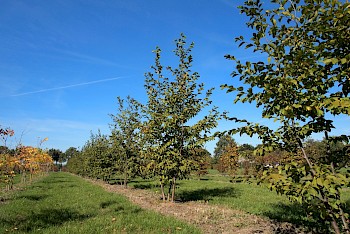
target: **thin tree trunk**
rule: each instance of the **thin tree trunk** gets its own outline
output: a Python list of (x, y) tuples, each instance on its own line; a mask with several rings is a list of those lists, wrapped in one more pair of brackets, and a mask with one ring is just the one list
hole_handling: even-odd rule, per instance
[(173, 177), (172, 190), (172, 200), (170, 201), (174, 202), (175, 201), (175, 197), (176, 183), (176, 177)]
[[(299, 139), (299, 145), (302, 151), (304, 159), (306, 160), (310, 168), (312, 177), (314, 178), (316, 176), (316, 172), (313, 167), (313, 166), (306, 153), (303, 147), (303, 145), (301, 141)], [(328, 203), (328, 198), (321, 190), (320, 193), (321, 199), (328, 213), (334, 213)], [(338, 225), (335, 219), (332, 216), (332, 220), (331, 223), (334, 230), (336, 234), (340, 234), (340, 230)]]
[(125, 170), (124, 175), (124, 188), (127, 188), (127, 173)]
[(124, 164), (124, 188), (127, 188), (127, 160), (129, 151), (127, 150), (126, 149)]
[(169, 188), (167, 196), (167, 200), (170, 201), (170, 195), (172, 192), (172, 182), (170, 182), (169, 187)]
[(331, 223), (334, 230), (336, 234), (340, 234), (341, 233), (339, 229), (339, 227), (336, 221), (333, 219)]
[(162, 200), (165, 201), (166, 200), (165, 197), (164, 188), (164, 184), (165, 183), (161, 182), (161, 186)]

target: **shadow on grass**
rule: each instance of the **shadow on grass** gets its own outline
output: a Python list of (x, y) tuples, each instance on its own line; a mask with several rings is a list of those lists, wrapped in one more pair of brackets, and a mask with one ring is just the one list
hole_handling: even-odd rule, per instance
[(115, 201), (108, 201), (104, 202), (101, 202), (100, 204), (100, 208), (104, 209), (112, 205), (118, 203)]
[(17, 197), (17, 199), (27, 199), (33, 201), (40, 201), (48, 197), (48, 195), (43, 195), (44, 194), (40, 195), (22, 195)]
[[(315, 233), (328, 233), (331, 231), (327, 228), (330, 226), (324, 220), (318, 219), (313, 218), (316, 217), (321, 217), (317, 210), (313, 211), (315, 217), (308, 216), (307, 213), (302, 205), (297, 203), (288, 205), (280, 203), (273, 205), (273, 211), (265, 212), (263, 215), (268, 217), (279, 222), (287, 222), (293, 224), (293, 226), (282, 226), (277, 224), (277, 233), (297, 233), (302, 232), (299, 230), (305, 229), (310, 232)], [(349, 214), (350, 210), (350, 200), (345, 202), (345, 207), (344, 211)]]
[[(110, 179), (106, 180), (107, 183), (111, 185), (122, 185), (124, 183), (124, 179), (118, 178), (112, 178), (114, 179)], [(131, 181), (128, 181), (129, 184)]]
[(67, 179), (58, 179), (60, 178), (48, 181), (42, 181), (40, 182), (46, 184), (61, 183), (74, 183), (74, 181)]
[(144, 210), (141, 209), (143, 208), (137, 207), (126, 208), (123, 206), (118, 205), (118, 207), (117, 205), (114, 209), (114, 212), (118, 213), (131, 214), (136, 214)]
[(223, 197), (236, 197), (240, 196), (240, 194), (238, 190), (234, 188), (230, 187), (226, 187), (224, 188), (204, 189), (200, 189), (192, 191), (185, 191), (181, 192), (177, 195), (180, 199), (182, 202), (195, 201), (199, 201), (201, 200), (208, 201), (212, 200), (213, 197), (218, 197), (216, 196)]
[(150, 189), (158, 187), (160, 187), (151, 183), (146, 183), (148, 184), (135, 184), (132, 186), (136, 189)]
[[(109, 179), (104, 182), (106, 182), (111, 185), (123, 185), (124, 183), (124, 179), (120, 178), (111, 178), (113, 179)], [(128, 184), (134, 184), (145, 183), (145, 181), (144, 180), (134, 179), (134, 180), (132, 179), (130, 180), (128, 180)]]
[(210, 179), (208, 178), (199, 178), (199, 180), (204, 181), (208, 181)]
[(6, 219), (0, 219), (0, 225), (6, 226), (10, 229), (15, 227), (17, 231), (22, 231), (26, 232), (43, 229), (48, 228), (54, 226), (58, 226), (70, 221), (82, 221), (92, 217), (92, 215), (81, 214), (78, 212), (67, 208), (62, 209), (44, 209), (37, 213), (32, 212), (31, 214), (17, 215), (16, 219), (13, 219), (13, 217)]

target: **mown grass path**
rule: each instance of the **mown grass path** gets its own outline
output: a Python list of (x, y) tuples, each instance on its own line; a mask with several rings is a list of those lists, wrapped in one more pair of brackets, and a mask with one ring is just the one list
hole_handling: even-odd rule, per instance
[(50, 175), (35, 182), (31, 185), (12, 193), (0, 201), (0, 233), (92, 233), (200, 233), (199, 229), (182, 221), (162, 215), (153, 211), (143, 209), (138, 206), (131, 203), (126, 197), (113, 193), (107, 192), (102, 188), (76, 176), (71, 175), (67, 173), (51, 173)]
[(210, 205), (206, 203), (196, 202), (174, 203), (164, 202), (159, 199), (159, 195), (149, 190), (129, 188), (125, 189), (123, 186), (106, 184), (103, 181), (89, 180), (93, 183), (98, 185), (106, 189), (106, 191), (122, 194), (129, 198), (129, 200), (145, 209), (153, 210), (166, 216), (172, 216), (185, 221), (196, 226), (201, 229), (203, 233), (227, 233), (225, 234), (236, 233), (244, 234), (251, 233), (273, 233), (276, 225), (267, 219), (254, 215), (249, 214), (239, 210), (234, 210), (223, 206), (215, 205)]

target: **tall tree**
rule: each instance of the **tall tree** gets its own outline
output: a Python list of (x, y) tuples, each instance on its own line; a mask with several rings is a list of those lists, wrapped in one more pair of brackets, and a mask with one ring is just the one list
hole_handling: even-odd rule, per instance
[[(154, 66), (152, 66), (153, 72), (146, 73), (146, 82), (145, 86), (148, 97), (148, 101), (146, 111), (147, 124), (143, 130), (147, 137), (148, 141), (147, 145), (149, 154), (151, 161), (150, 165), (155, 175), (159, 176), (162, 192), (163, 200), (165, 200), (164, 185), (170, 182), (171, 200), (174, 201), (176, 184), (176, 180), (186, 178), (193, 168), (193, 158), (190, 151), (196, 148), (203, 146), (205, 142), (213, 138), (209, 135), (211, 129), (217, 125), (217, 121), (219, 114), (216, 108), (211, 108), (207, 115), (198, 120), (198, 114), (205, 108), (210, 108), (212, 89), (205, 91), (203, 83), (198, 84), (199, 74), (191, 71), (193, 59), (191, 53), (194, 44), (186, 45), (186, 37), (183, 34), (176, 42), (176, 49), (173, 51), (179, 60), (179, 65), (175, 68), (168, 66), (165, 72), (160, 62), (161, 51), (158, 47), (154, 52), (156, 56)], [(173, 79), (167, 78), (168, 75), (173, 76)]]
[(61, 162), (61, 160), (63, 153), (61, 150), (52, 148), (48, 150), (48, 154), (52, 157), (53, 161), (55, 161), (56, 166), (60, 160)]
[(134, 99), (128, 96), (126, 101), (118, 96), (118, 113), (115, 115), (111, 115), (114, 122), (112, 132), (112, 139), (122, 147), (123, 151), (123, 155), (120, 159), (122, 171), (124, 178), (124, 186), (127, 187), (127, 183), (130, 176), (135, 176), (138, 170), (137, 163), (142, 146), (141, 145), (140, 135), (141, 121), (141, 104)]
[(214, 162), (215, 164), (219, 162), (220, 157), (225, 153), (225, 150), (227, 146), (237, 146), (237, 144), (231, 135), (225, 134), (223, 135), (221, 135), (218, 141), (214, 150)]
[(238, 147), (239, 152), (246, 151), (252, 151), (256, 148), (254, 146), (246, 143), (243, 144)]
[(68, 160), (73, 157), (80, 152), (79, 151), (77, 148), (73, 147), (69, 147), (64, 153), (65, 155), (65, 159)]
[[(336, 233), (344, 232), (349, 233), (349, 229), (343, 205), (340, 198), (340, 190), (346, 183), (346, 177), (336, 169), (334, 160), (329, 149), (332, 141), (349, 141), (350, 136), (343, 136), (336, 138), (329, 137), (329, 133), (334, 127), (329, 115), (349, 115), (350, 69), (350, 43), (350, 6), (348, 2), (333, 0), (322, 1), (318, 0), (271, 0), (276, 8), (265, 9), (263, 4), (258, 0), (248, 0), (241, 8), (241, 12), (248, 16), (250, 20), (246, 25), (254, 32), (249, 42), (242, 37), (236, 38), (240, 45), (266, 55), (268, 62), (241, 62), (233, 56), (226, 56), (236, 62), (236, 70), (232, 73), (233, 77), (237, 76), (246, 85), (239, 87), (234, 87), (230, 85), (224, 85), (228, 92), (237, 92), (236, 102), (243, 102), (256, 103), (257, 107), (262, 108), (262, 118), (273, 119), (280, 124), (280, 128), (274, 129), (244, 120), (231, 119), (247, 125), (231, 131), (237, 133), (250, 135), (257, 134), (262, 141), (261, 153), (275, 149), (281, 149), (296, 155), (303, 155), (303, 163), (294, 162), (281, 166), (278, 174), (268, 173), (264, 178), (270, 181), (270, 187), (279, 193), (285, 194), (292, 200), (300, 202), (311, 211), (318, 211), (319, 217), (331, 226)], [(313, 133), (323, 133), (328, 146), (323, 161), (312, 160), (306, 152), (304, 141)]]
[(249, 144), (246, 143), (241, 145), (238, 148), (238, 152), (240, 157), (244, 159), (249, 160), (250, 162), (254, 161), (255, 157), (254, 158), (254, 153), (253, 153), (255, 149), (255, 147)]

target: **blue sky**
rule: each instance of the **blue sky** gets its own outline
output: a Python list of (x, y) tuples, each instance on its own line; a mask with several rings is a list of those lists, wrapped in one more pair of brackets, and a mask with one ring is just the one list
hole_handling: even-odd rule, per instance
[[(149, 71), (154, 62), (152, 51), (157, 45), (163, 50), (162, 59), (164, 65), (173, 64), (174, 41), (182, 32), (187, 36), (188, 42), (195, 42), (195, 47), (193, 51), (194, 63), (193, 69), (201, 74), (200, 82), (206, 83), (206, 88), (215, 87), (213, 102), (223, 110), (227, 110), (236, 116), (255, 121), (261, 121), (259, 112), (254, 106), (244, 105), (233, 105), (233, 96), (219, 89), (221, 84), (234, 82), (230, 75), (234, 64), (224, 58), (224, 54), (232, 54), (241, 59), (267, 59), (237, 48), (233, 38), (240, 35), (249, 35), (245, 25), (246, 19), (236, 7), (244, 2), (240, 0), (163, 0), (111, 0), (107, 1), (93, 0), (77, 0), (73, 1), (63, 0), (48, 1), (40, 0), (3, 0), (0, 9), (0, 101), (2, 108), (0, 115), (0, 126), (13, 128), (17, 134), (10, 143), (13, 147), (18, 143), (36, 146), (41, 139), (48, 137), (42, 148), (57, 148), (64, 150), (71, 146), (81, 148), (90, 136), (90, 131), (95, 132), (99, 129), (104, 133), (109, 133), (109, 125), (112, 121), (108, 114), (116, 114), (117, 96), (125, 97), (130, 95), (143, 103), (147, 102), (144, 87), (144, 73)], [(258, 144), (257, 138), (235, 137), (238, 143)], [(227, 130), (235, 125), (229, 122), (221, 122), (217, 130)], [(338, 121), (340, 129), (348, 124), (349, 118), (344, 117)], [(207, 143), (207, 149), (212, 152), (216, 142)]]

